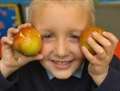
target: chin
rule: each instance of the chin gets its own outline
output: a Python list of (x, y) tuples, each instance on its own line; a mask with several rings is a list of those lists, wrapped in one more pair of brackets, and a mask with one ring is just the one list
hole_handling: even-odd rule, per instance
[(58, 79), (59, 79), (63, 80), (68, 79), (72, 76), (72, 72), (66, 72), (62, 71), (64, 72), (57, 72), (53, 73), (54, 76)]

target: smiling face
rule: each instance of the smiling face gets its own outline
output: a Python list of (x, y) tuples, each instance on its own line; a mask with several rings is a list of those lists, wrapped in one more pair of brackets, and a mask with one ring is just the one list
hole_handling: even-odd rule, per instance
[(43, 41), (43, 47), (41, 53), (43, 54), (44, 58), (40, 62), (46, 70), (47, 70), (57, 78), (60, 79), (66, 79), (70, 77), (80, 66), (82, 62), (83, 57), (82, 53), (80, 49), (80, 43), (79, 41), (81, 32), (84, 31), (85, 27), (88, 25), (89, 17), (88, 10), (81, 6), (81, 8), (79, 7), (70, 5), (65, 7), (59, 4), (54, 4), (50, 3), (45, 7), (40, 12), (40, 8), (36, 8), (36, 13), (35, 11), (32, 15), (32, 22), (37, 29), (41, 32)]

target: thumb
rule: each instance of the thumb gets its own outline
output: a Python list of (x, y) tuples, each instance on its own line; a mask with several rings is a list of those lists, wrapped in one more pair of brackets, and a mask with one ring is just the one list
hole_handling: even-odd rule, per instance
[(42, 60), (43, 59), (43, 55), (39, 54), (35, 56), (30, 56), (30, 57), (22, 55), (17, 57), (16, 56), (17, 63), (20, 67), (21, 66), (28, 64), (26, 63), (29, 63), (33, 61)]
[(39, 54), (34, 57), (32, 57), (33, 62), (35, 60), (42, 60), (44, 58), (42, 54)]

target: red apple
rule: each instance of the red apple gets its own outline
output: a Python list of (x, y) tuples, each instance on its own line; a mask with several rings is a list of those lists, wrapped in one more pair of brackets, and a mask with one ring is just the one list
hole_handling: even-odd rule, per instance
[(23, 28), (15, 35), (14, 39), (13, 48), (19, 52), (27, 56), (32, 56), (37, 55), (40, 51), (42, 46), (42, 42), (40, 32), (37, 31), (35, 27), (32, 26), (28, 26), (28, 27)]
[(86, 47), (92, 54), (95, 54), (94, 50), (88, 45), (87, 41), (89, 36), (91, 36), (92, 33), (95, 32), (102, 34), (102, 32), (105, 30), (99, 27), (93, 26), (90, 27), (86, 28), (85, 31), (82, 32), (80, 38), (80, 43), (81, 45)]

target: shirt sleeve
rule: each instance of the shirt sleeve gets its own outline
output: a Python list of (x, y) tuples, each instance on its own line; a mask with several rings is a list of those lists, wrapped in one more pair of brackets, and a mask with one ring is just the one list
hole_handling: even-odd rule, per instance
[(109, 69), (109, 72), (106, 78), (103, 83), (94, 90), (92, 91), (120, 91), (120, 68), (119, 70), (120, 66), (120, 61), (118, 60), (115, 59), (117, 58), (113, 58), (112, 62)]
[(16, 83), (18, 79), (16, 75), (12, 76), (14, 75), (12, 75), (6, 79), (0, 72), (0, 91), (7, 91), (7, 89), (13, 87), (15, 83)]

